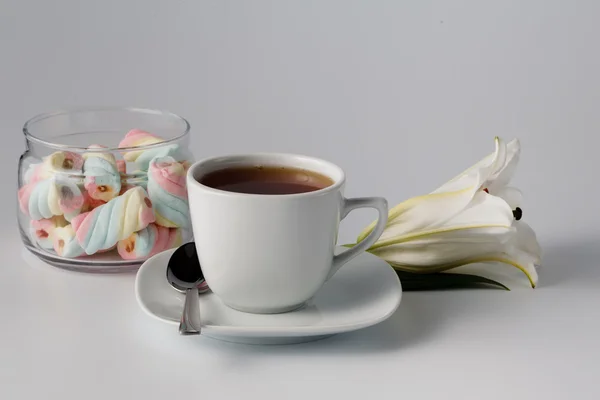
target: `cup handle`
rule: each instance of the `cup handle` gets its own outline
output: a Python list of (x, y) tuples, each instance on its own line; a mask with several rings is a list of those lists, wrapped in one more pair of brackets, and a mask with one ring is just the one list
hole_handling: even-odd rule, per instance
[(344, 199), (344, 205), (341, 219), (344, 219), (352, 210), (360, 208), (375, 208), (379, 213), (377, 222), (375, 227), (365, 239), (355, 246), (347, 250), (340, 254), (334, 256), (331, 269), (327, 278), (328, 281), (343, 265), (357, 256), (369, 248), (379, 239), (385, 228), (387, 221), (388, 207), (387, 202), (384, 198), (378, 197), (368, 197), (364, 198), (360, 198)]

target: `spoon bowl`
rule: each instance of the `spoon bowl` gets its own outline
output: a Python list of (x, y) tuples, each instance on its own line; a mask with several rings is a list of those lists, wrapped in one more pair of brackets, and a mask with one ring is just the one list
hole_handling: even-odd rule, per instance
[(174, 252), (169, 260), (166, 275), (169, 284), (175, 289), (181, 292), (185, 293), (185, 302), (180, 324), (179, 329), (180, 334), (185, 335), (195, 335), (201, 333), (201, 323), (198, 294), (208, 290), (196, 252), (195, 243), (190, 242), (181, 246)]

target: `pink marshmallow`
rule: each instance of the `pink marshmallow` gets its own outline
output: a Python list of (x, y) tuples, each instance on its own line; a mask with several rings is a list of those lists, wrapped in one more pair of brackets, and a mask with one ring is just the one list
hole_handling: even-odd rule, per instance
[(187, 198), (186, 176), (185, 171), (187, 170), (184, 165), (182, 169), (182, 163), (176, 162), (159, 162), (150, 164), (149, 173), (162, 189), (178, 197), (183, 198)]
[(117, 170), (120, 172), (118, 173), (125, 174), (126, 172), (126, 161), (124, 160), (117, 160), (116, 162)]
[(132, 147), (161, 142), (165, 140), (161, 138), (140, 129), (131, 129), (125, 136), (123, 140), (119, 143), (118, 147), (122, 148), (125, 147)]
[(29, 215), (29, 200), (32, 192), (35, 186), (35, 183), (29, 183), (21, 187), (18, 191), (18, 199), (19, 205), (21, 210), (24, 214)]

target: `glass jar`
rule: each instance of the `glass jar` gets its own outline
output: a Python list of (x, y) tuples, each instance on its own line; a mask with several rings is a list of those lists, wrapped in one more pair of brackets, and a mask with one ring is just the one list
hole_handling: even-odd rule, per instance
[(155, 254), (191, 240), (191, 232), (185, 175), (193, 159), (189, 149), (189, 122), (175, 114), (153, 110), (129, 108), (105, 108), (63, 111), (36, 116), (25, 123), (23, 130), (26, 141), (26, 150), (20, 158), (18, 172), (18, 221), (23, 242), (28, 249), (43, 260), (53, 265), (73, 270), (97, 272), (117, 272), (135, 269), (146, 259)]

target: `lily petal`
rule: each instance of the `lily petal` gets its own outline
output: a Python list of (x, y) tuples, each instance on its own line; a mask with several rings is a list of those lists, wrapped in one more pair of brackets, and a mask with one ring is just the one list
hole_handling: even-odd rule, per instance
[[(393, 207), (388, 214), (388, 222), (380, 240), (385, 240), (414, 231), (423, 230), (435, 224), (443, 223), (468, 206), (487, 176), (478, 170), (470, 173), (453, 182), (449, 182), (446, 187), (447, 191), (411, 198)], [(357, 242), (362, 241), (374, 228), (376, 222), (372, 222), (359, 236)]]
[(448, 220), (439, 225), (442, 227), (462, 227), (485, 226), (499, 226), (506, 227), (511, 226), (514, 219), (511, 207), (502, 199), (498, 197), (490, 195), (482, 191), (478, 191), (474, 196), (472, 200), (466, 208)]
[(506, 155), (505, 162), (500, 169), (495, 171), (489, 179), (489, 181), (486, 185), (490, 192), (495, 192), (508, 185), (518, 164), (520, 156), (520, 143), (518, 139), (514, 139), (506, 145)]
[(537, 240), (536, 234), (532, 228), (527, 224), (521, 221), (515, 221), (514, 226), (516, 229), (516, 233), (514, 237), (514, 245), (520, 250), (528, 254), (532, 258), (532, 262), (536, 265), (541, 265), (541, 248)]
[(513, 210), (522, 205), (522, 200), (523, 196), (520, 190), (513, 187), (504, 187), (496, 191), (491, 191), (492, 194), (503, 199), (510, 207)]
[[(389, 246), (400, 244), (406, 244), (406, 246), (419, 245), (431, 245), (441, 242), (445, 243), (466, 244), (473, 244), (493, 242), (511, 244), (517, 228), (504, 226), (502, 227), (486, 227), (461, 229), (432, 233), (427, 233), (419, 236), (415, 235), (406, 241), (400, 241)], [(372, 248), (371, 250), (377, 250)]]
[(539, 277), (535, 265), (529, 257), (523, 253), (517, 254), (497, 254), (471, 260), (471, 262), (446, 270), (446, 272), (451, 273), (473, 274), (497, 281), (509, 287), (519, 286), (520, 278), (524, 273), (529, 280), (529, 284), (534, 288), (538, 285)]
[(484, 242), (481, 238), (476, 242), (460, 242), (444, 240), (438, 240), (428, 243), (425, 241), (419, 244), (412, 242), (396, 244), (375, 249), (370, 251), (373, 254), (391, 264), (404, 267), (399, 269), (410, 271), (437, 271), (439, 266), (453, 265), (464, 260), (476, 257), (480, 258), (490, 254), (494, 254), (503, 251), (505, 245), (493, 239)]
[[(482, 191), (478, 191), (475, 195), (467, 207), (460, 212), (446, 220), (434, 221), (428, 226), (423, 229), (412, 229), (407, 232), (404, 225), (409, 225), (416, 226), (421, 216), (417, 215), (413, 215), (405, 222), (397, 224), (393, 223), (388, 226), (381, 237), (370, 249), (374, 249), (425, 237), (434, 234), (472, 229), (480, 229), (497, 228), (508, 230), (512, 227), (513, 218), (512, 211), (505, 201), (499, 198), (488, 194)], [(426, 210), (435, 215), (435, 208)], [(439, 204), (438, 207), (443, 207), (443, 204)]]
[[(392, 208), (389, 212), (387, 227), (379, 240), (384, 240), (396, 235), (401, 235), (416, 230), (422, 230), (450, 219), (468, 205), (474, 196), (491, 176), (501, 170), (506, 161), (506, 144), (499, 138), (495, 137), (496, 151), (486, 157), (463, 173), (452, 179), (430, 194), (409, 199)], [(376, 222), (374, 220), (358, 237), (357, 242), (362, 241), (374, 228)], [(394, 226), (393, 231), (387, 228)]]
[(424, 273), (447, 272), (471, 274), (485, 277), (504, 284), (510, 287), (512, 279), (507, 279), (511, 270), (508, 270), (499, 268), (499, 264), (511, 266), (525, 274), (529, 281), (531, 287), (535, 288), (538, 283), (538, 274), (532, 259), (524, 253), (517, 253), (513, 254), (503, 253), (491, 253), (485, 255), (473, 257), (449, 263), (436, 265), (429, 265), (425, 267), (418, 267), (389, 262), (393, 268), (403, 271), (417, 273)]
[(484, 181), (480, 183), (482, 184), (489, 180), (492, 175), (497, 174), (503, 167), (506, 162), (507, 153), (506, 144), (501, 138), (495, 136), (495, 145), (496, 147), (494, 152), (488, 155), (481, 160), (434, 191), (433, 193), (442, 192), (446, 191), (449, 184), (461, 179), (465, 175), (472, 173), (474, 171), (485, 171)]

